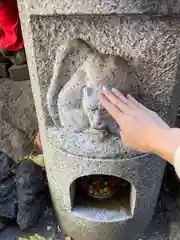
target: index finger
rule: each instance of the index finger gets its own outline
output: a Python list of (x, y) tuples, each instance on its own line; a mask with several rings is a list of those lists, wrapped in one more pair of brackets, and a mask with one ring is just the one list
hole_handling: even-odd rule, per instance
[(101, 93), (100, 96), (100, 103), (111, 115), (117, 122), (118, 123), (120, 124), (121, 121), (124, 117), (124, 113), (119, 110), (116, 106), (111, 103), (103, 93)]

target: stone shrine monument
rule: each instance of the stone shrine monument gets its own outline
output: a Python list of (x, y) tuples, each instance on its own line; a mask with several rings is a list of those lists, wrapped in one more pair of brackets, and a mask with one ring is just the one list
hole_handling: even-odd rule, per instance
[(180, 12), (180, 4), (176, 1), (111, 0), (91, 0), (87, 1), (79, 0), (44, 0), (40, 1), (28, 0), (18, 0), (21, 20), (32, 85), (44, 150), (46, 170), (54, 206), (62, 229), (75, 240), (136, 240), (144, 231), (151, 219), (156, 205), (164, 173), (165, 161), (150, 153), (138, 153), (125, 147), (122, 142), (118, 125), (99, 103), (99, 94), (104, 85), (107, 88), (116, 88), (125, 94), (130, 93), (146, 106), (156, 111), (167, 121), (173, 125), (175, 121), (178, 107), (180, 102), (178, 97), (179, 83), (180, 22), (177, 16)]

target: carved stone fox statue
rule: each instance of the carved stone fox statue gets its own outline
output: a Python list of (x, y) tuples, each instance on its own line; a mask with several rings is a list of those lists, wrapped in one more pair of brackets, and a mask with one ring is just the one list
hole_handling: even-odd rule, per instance
[(48, 92), (47, 97), (48, 110), (52, 119), (58, 128), (61, 127), (65, 128), (67, 131), (80, 132), (93, 129), (100, 130), (106, 130), (114, 134), (119, 134), (119, 128), (117, 124), (107, 112), (99, 105), (99, 95), (103, 85), (107, 88), (116, 88), (125, 93), (132, 91), (133, 83), (133, 78), (131, 75), (131, 68), (126, 60), (119, 56), (108, 55), (97, 52), (94, 48), (89, 45), (83, 40), (75, 39), (62, 46), (57, 53), (53, 76)]

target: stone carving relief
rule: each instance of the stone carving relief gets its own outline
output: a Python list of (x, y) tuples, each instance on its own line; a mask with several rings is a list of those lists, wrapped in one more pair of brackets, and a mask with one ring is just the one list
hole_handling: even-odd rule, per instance
[(131, 65), (123, 57), (104, 54), (97, 52), (95, 48), (89, 45), (84, 41), (79, 39), (75, 39), (64, 45), (58, 50), (53, 75), (47, 95), (47, 104), (50, 115), (57, 129), (59, 129), (61, 133), (61, 140), (66, 138), (66, 143), (74, 140), (79, 147), (87, 150), (87, 143), (89, 151), (94, 151), (92, 145), (96, 144), (100, 147), (99, 152), (102, 152), (104, 148), (111, 146), (113, 149), (116, 148), (113, 152), (117, 154), (121, 152), (122, 143), (120, 145), (120, 130), (118, 125), (115, 121), (99, 103), (100, 92), (103, 86), (107, 88), (114, 88), (118, 89), (124, 93), (131, 93), (136, 94), (137, 90), (137, 75)]

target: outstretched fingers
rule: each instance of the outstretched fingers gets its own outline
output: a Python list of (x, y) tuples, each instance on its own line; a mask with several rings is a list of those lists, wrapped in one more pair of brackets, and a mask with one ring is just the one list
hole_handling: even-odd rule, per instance
[(111, 115), (119, 124), (122, 121), (120, 120), (124, 118), (124, 113), (119, 110), (116, 105), (115, 105), (111, 102), (109, 100), (104, 93), (101, 93), (100, 98), (100, 103)]
[(131, 102), (125, 97), (117, 90), (116, 89), (112, 89), (112, 91), (106, 90), (104, 88), (103, 93), (109, 101), (110, 102), (118, 109), (122, 112), (127, 114), (131, 112), (132, 108), (131, 108), (130, 104), (127, 103)]
[[(119, 90), (113, 88), (112, 91), (115, 96), (121, 101), (122, 101), (132, 109), (136, 108), (137, 106), (133, 100), (132, 102), (130, 98), (129, 100), (129, 98), (124, 96)], [(134, 100), (136, 101), (135, 98)]]
[(118, 90), (114, 88), (111, 89), (113, 90), (111, 90), (114, 95), (120, 100), (124, 103), (127, 104), (128, 104), (128, 99)]

